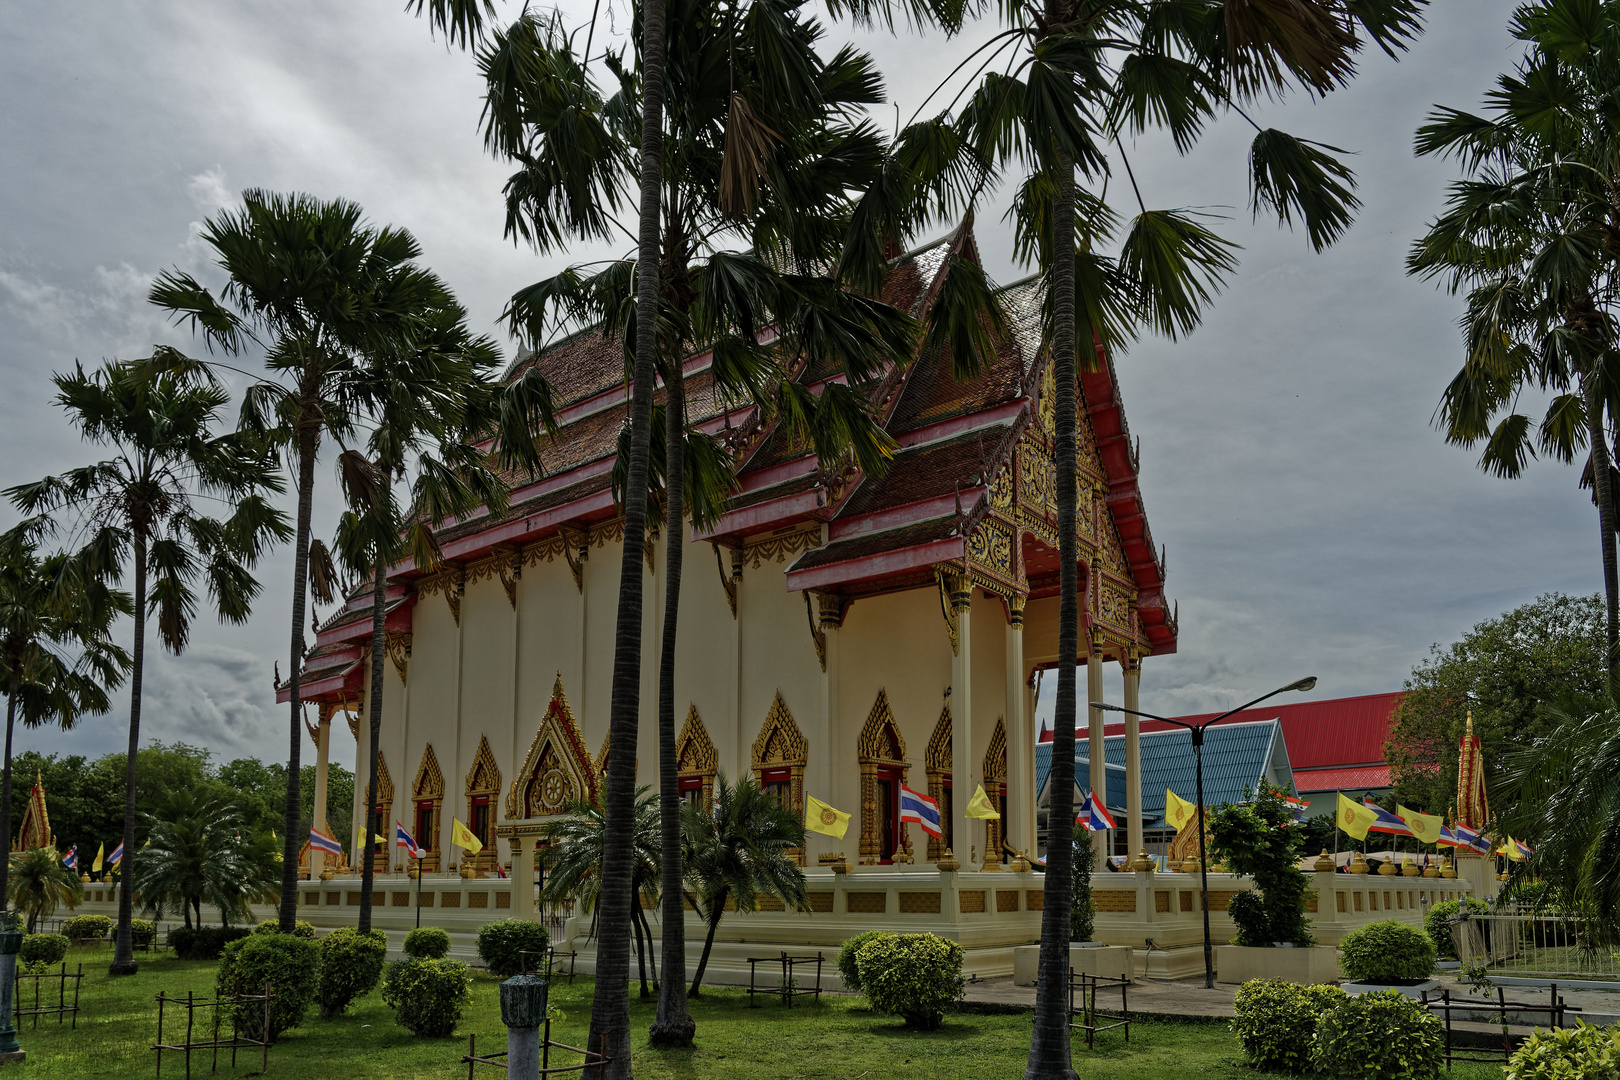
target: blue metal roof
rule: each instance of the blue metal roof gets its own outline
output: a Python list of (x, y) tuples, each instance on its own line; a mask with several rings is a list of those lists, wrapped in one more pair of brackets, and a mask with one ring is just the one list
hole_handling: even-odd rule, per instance
[[(1285, 748), (1277, 745), (1282, 739), (1279, 720), (1217, 725), (1206, 729), (1203, 751), (1205, 801), (1209, 806), (1245, 801), (1245, 789), (1252, 791), (1261, 779), (1270, 779), (1272, 761), (1280, 750), (1283, 779), (1291, 783)], [(1195, 797), (1196, 778), (1190, 731), (1178, 730), (1141, 733), (1140, 739), (1144, 822), (1151, 824), (1163, 818), (1166, 786), (1190, 802)], [(1122, 809), (1126, 806), (1125, 739), (1122, 734), (1105, 738), (1108, 807)], [(1036, 749), (1037, 793), (1043, 792), (1051, 762), (1052, 743), (1038, 743)], [(1076, 745), (1075, 773), (1082, 791), (1088, 786), (1089, 767), (1088, 742), (1079, 739)]]

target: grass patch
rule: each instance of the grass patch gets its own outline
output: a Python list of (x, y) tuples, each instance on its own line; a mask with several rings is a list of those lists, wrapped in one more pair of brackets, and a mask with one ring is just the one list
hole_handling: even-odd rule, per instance
[[(759, 1078), (973, 1080), (1021, 1077), (1028, 1045), (1030, 1014), (951, 1013), (941, 1031), (918, 1034), (866, 1009), (860, 998), (826, 997), (817, 1005), (800, 998), (791, 1011), (773, 1003), (749, 1010), (744, 992), (708, 989), (693, 1007), (699, 1046), (689, 1051), (652, 1051), (645, 1042), (654, 1002), (640, 1002), (632, 985), (632, 1051), (639, 1080), (755, 1080)], [(86, 973), (78, 1031), (43, 1021), (37, 1032), (25, 1026), (18, 1036), (29, 1057), (24, 1066), (7, 1066), (7, 1074), (85, 1078), (151, 1077), (155, 1072), (156, 993), (212, 993), (215, 964), (142, 957), (139, 975), (114, 980), (106, 974), (111, 949), (72, 949), (69, 967), (83, 960)], [(478, 1035), (481, 1051), (504, 1050), (505, 1031), (499, 1020), (497, 979), (480, 971), (472, 988), (472, 1000), (453, 1038), (419, 1039), (398, 1026), (376, 991), (357, 1002), (344, 1017), (321, 1021), (314, 1013), (270, 1051), (271, 1076), (293, 1080), (382, 1077), (391, 1080), (453, 1080), (467, 1075), (460, 1061), (469, 1031)], [(1099, 1036), (1096, 1050), (1075, 1046), (1076, 1067), (1087, 1080), (1250, 1080), (1259, 1075), (1243, 1067), (1236, 1038), (1221, 1025), (1144, 1021), (1133, 1025), (1129, 1046), (1118, 1031)], [(560, 1041), (582, 1046), (589, 1020), (591, 980), (554, 985), (551, 999), (568, 1014), (552, 1033)], [(1500, 1067), (1459, 1065), (1450, 1075), (1458, 1080), (1500, 1080)], [(242, 1073), (256, 1068), (257, 1056), (244, 1057)], [(499, 1080), (499, 1070), (480, 1068), (486, 1080)], [(165, 1075), (180, 1075), (178, 1061), (166, 1064)]]

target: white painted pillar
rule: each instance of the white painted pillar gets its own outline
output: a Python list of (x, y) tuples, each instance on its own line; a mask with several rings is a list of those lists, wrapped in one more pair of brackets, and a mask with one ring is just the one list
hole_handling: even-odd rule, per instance
[[(821, 684), (821, 697), (818, 729), (811, 737), (810, 752), (805, 771), (805, 794), (839, 807), (841, 798), (832, 788), (838, 744), (835, 730), (840, 714), (839, 688), (840, 670), (839, 614), (840, 598), (834, 594), (815, 594), (813, 602), (818, 628), (823, 636), (825, 661)], [(842, 850), (848, 856), (847, 842), (854, 838), (856, 849), (854, 863), (859, 861), (859, 834), (847, 834), (843, 841), (821, 833), (806, 831), (805, 867), (815, 867), (819, 853)]]
[[(326, 706), (318, 706), (320, 717), (315, 730), (317, 757), (317, 769), (313, 811), (314, 825), (324, 832), (327, 826), (328, 753), (330, 737), (330, 714)], [(311, 880), (318, 880), (324, 867), (325, 853), (311, 846), (310, 870)]]
[[(974, 830), (977, 820), (966, 817), (965, 810), (974, 793), (979, 773), (974, 764), (974, 744), (972, 736), (972, 685), (971, 584), (965, 575), (946, 573), (945, 578), (949, 606), (956, 624), (957, 637), (952, 666), (952, 693), (950, 699), (952, 722), (953, 786), (953, 852), (966, 869), (976, 863), (987, 865), (998, 862), (993, 853), (987, 852), (988, 829)], [(970, 861), (976, 846), (979, 859)], [(964, 844), (968, 845), (967, 852), (961, 851)]]
[(1004, 675), (1005, 717), (1008, 745), (1008, 820), (1005, 824), (1009, 847), (1033, 855), (1035, 851), (1034, 808), (1034, 735), (1029, 714), (1026, 710), (1027, 699), (1023, 647), (1023, 614), (1026, 597), (1014, 595), (1009, 602), (1009, 621), (1007, 626)]
[(535, 917), (533, 855), (535, 847), (535, 838), (523, 835), (509, 837), (512, 856), (511, 882), (511, 915), (513, 919), (529, 921)]
[[(373, 686), (370, 678), (371, 662), (367, 659), (356, 729), (355, 797), (353, 804), (350, 862), (357, 876), (363, 868), (363, 860), (367, 855), (368, 847), (362, 842), (365, 837), (365, 824), (369, 810), (368, 800), (375, 795), (368, 791), (370, 761), (374, 752), (370, 739), (370, 699), (372, 693), (381, 693), (380, 688)], [(389, 663), (385, 657), (385, 669)]]
[[(1143, 803), (1140, 752), (1140, 722), (1137, 716), (1127, 713), (1125, 719), (1128, 856), (1132, 861), (1145, 849)], [(1139, 709), (1140, 658), (1132, 652), (1122, 659), (1124, 708)]]
[[(1103, 712), (1086, 706), (1089, 721), (1087, 746), (1089, 759), (1089, 786), (1099, 800), (1106, 802), (1106, 772)], [(1103, 685), (1103, 660), (1100, 642), (1094, 641), (1086, 663), (1087, 685), (1087, 702), (1101, 702), (1105, 700)], [(1108, 834), (1105, 830), (1092, 833), (1093, 849), (1098, 869), (1108, 856)]]

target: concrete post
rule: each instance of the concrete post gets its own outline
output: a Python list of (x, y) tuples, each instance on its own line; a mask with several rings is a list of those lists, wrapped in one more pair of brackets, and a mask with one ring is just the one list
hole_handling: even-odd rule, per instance
[[(1106, 769), (1103, 712), (1086, 706), (1089, 721), (1087, 745), (1089, 760), (1089, 788), (1106, 805)], [(1093, 642), (1086, 664), (1087, 684), (1087, 702), (1101, 702), (1105, 700), (1103, 686), (1103, 659), (1099, 642)], [(1109, 854), (1108, 845), (1109, 836), (1107, 831), (1098, 831), (1091, 834), (1096, 868), (1099, 873)]]
[(999, 854), (986, 851), (989, 829), (977, 834), (972, 828), (978, 819), (967, 818), (965, 811), (976, 787), (972, 730), (972, 685), (971, 584), (966, 575), (948, 572), (944, 576), (951, 611), (956, 623), (956, 646), (953, 658), (951, 695), (953, 788), (953, 852), (965, 868), (971, 867), (970, 859), (976, 844), (981, 853), (980, 866), (999, 862)]
[(546, 980), (536, 976), (519, 975), (502, 982), (499, 988), (502, 1021), (508, 1028), (507, 1073), (512, 1080), (538, 1080), (540, 1069), (540, 1030), (545, 1021), (549, 986)]
[(1005, 681), (1005, 722), (1008, 746), (1008, 819), (1005, 832), (1009, 846), (1033, 856), (1036, 851), (1034, 821), (1034, 734), (1031, 728), (1031, 718), (1025, 708), (1027, 700), (1024, 681), (1023, 626), (1024, 596), (1015, 596), (1009, 599), (1009, 621), (1006, 632)]
[[(1133, 860), (1145, 850), (1140, 751), (1140, 719), (1136, 716), (1127, 712), (1125, 722), (1128, 859)], [(1128, 653), (1123, 660), (1123, 706), (1128, 709), (1139, 709), (1140, 658)]]

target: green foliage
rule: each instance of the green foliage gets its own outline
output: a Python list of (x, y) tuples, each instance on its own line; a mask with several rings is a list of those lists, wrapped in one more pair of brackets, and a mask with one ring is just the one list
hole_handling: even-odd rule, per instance
[(60, 928), (60, 933), (73, 940), (105, 939), (112, 930), (112, 920), (106, 916), (86, 914), (65, 919)]
[(19, 961), (31, 966), (38, 965), (48, 967), (62, 962), (69, 946), (69, 938), (61, 934), (28, 934), (23, 939), (18, 955)]
[(147, 818), (150, 836), (135, 864), (136, 888), (145, 910), (160, 915), (173, 910), (182, 914), (187, 924), (201, 925), (204, 904), (218, 909), (222, 924), (249, 918), (251, 902), (275, 900), (280, 870), (275, 860), (276, 844), (266, 832), (254, 837), (244, 833), (241, 820), (228, 801), (212, 799), (196, 791), (179, 790), (171, 792)]
[[(293, 935), (302, 938), (312, 940), (316, 939), (316, 930), (313, 924), (302, 920), (295, 920)], [(253, 928), (253, 934), (270, 934), (281, 933), (278, 920), (263, 920)]]
[(1317, 1023), (1317, 1041), (1313, 1062), (1317, 1071), (1331, 1076), (1353, 1077), (1357, 1080), (1437, 1080), (1444, 1055), (1445, 1037), (1443, 1024), (1416, 1001), (1393, 989), (1348, 998), (1322, 1013)]
[(1285, 799), (1287, 792), (1263, 781), (1248, 803), (1224, 806), (1209, 819), (1214, 858), (1236, 874), (1252, 877), (1264, 903), (1257, 907), (1253, 901), (1242, 901), (1232, 916), (1238, 927), (1237, 944), (1261, 946), (1280, 941), (1306, 947), (1313, 942), (1305, 915), (1306, 874), (1297, 867), (1303, 836)]
[(962, 968), (964, 954), (960, 944), (936, 934), (887, 934), (865, 944), (856, 955), (862, 989), (876, 1011), (902, 1016), (908, 1026), (928, 1030), (940, 1027), (945, 1010), (961, 998), (964, 987)]
[(1310, 1070), (1315, 1047), (1318, 1022), (1322, 1014), (1349, 996), (1336, 986), (1302, 986), (1280, 979), (1256, 980), (1243, 983), (1234, 999), (1235, 1015), (1232, 1026), (1242, 1045), (1249, 1064), (1260, 1071), (1300, 1074)]
[(395, 1010), (397, 1022), (415, 1035), (432, 1037), (451, 1036), (470, 996), (471, 972), (465, 963), (447, 959), (425, 960), (412, 958), (389, 964), (383, 983), (383, 1001)]
[[(215, 988), (222, 995), (261, 995), (267, 982), (274, 997), (271, 1004), (270, 1021), (272, 1040), (301, 1023), (316, 994), (321, 954), (319, 947), (312, 941), (295, 935), (279, 934), (254, 934), (226, 945), (221, 956)], [(261, 1022), (263, 1003), (244, 1003), (236, 1008), (237, 1020), (250, 1030)]]
[(1237, 930), (1231, 942), (1237, 946), (1259, 947), (1271, 946), (1273, 942), (1269, 935), (1271, 920), (1263, 895), (1257, 890), (1246, 890), (1232, 895), (1229, 901), (1228, 914)]
[(1469, 912), (1484, 913), (1489, 909), (1483, 902), (1466, 896), (1460, 900), (1449, 900), (1432, 905), (1425, 919), (1425, 929), (1435, 947), (1437, 957), (1455, 959), (1457, 955), (1449, 921), (1458, 914), (1465, 903)]
[(152, 921), (136, 918), (131, 918), (131, 937), (132, 943), (151, 943), (155, 937), (156, 927)]
[(1603, 1029), (1578, 1020), (1577, 1027), (1544, 1031), (1539, 1028), (1529, 1035), (1512, 1055), (1506, 1067), (1504, 1080), (1620, 1080), (1620, 1025)]
[[(440, 927), (418, 927), (407, 933), (403, 942), (404, 955), (419, 959), (440, 959), (446, 956), (450, 947), (449, 933)], [(500, 951), (502, 945), (496, 944), (506, 931), (501, 931), (492, 937), (492, 951)], [(480, 949), (482, 950), (483, 935), (480, 933)], [(538, 926), (541, 924), (524, 924)]]
[(1349, 981), (1378, 984), (1424, 980), (1432, 973), (1437, 949), (1426, 932), (1393, 920), (1388, 920), (1367, 925), (1347, 935), (1340, 944), (1341, 967)]
[(382, 976), (387, 954), (387, 940), (383, 931), (375, 929), (363, 934), (351, 927), (341, 927), (320, 940), (320, 966), (316, 992), (321, 1017), (326, 1018), (342, 1014), (353, 1001), (374, 989)]
[(837, 967), (845, 989), (858, 994), (862, 990), (859, 972), (858, 953), (864, 946), (889, 932), (873, 930), (860, 933), (844, 941), (840, 947), (837, 959)]
[(175, 952), (177, 958), (183, 960), (218, 960), (228, 944), (250, 936), (250, 931), (245, 927), (176, 927), (168, 932), (168, 943)]
[(1091, 880), (1094, 867), (1095, 853), (1089, 831), (1078, 823), (1073, 826), (1072, 841), (1070, 928), (1070, 941), (1090, 942), (1093, 937), (1095, 913)]
[(504, 978), (520, 974), (523, 970), (522, 952), (543, 952), (549, 944), (549, 934), (541, 923), (522, 920), (508, 919), (485, 924), (478, 930), (477, 953), (492, 973)]
[(6, 889), (11, 906), (26, 916), (28, 931), (33, 932), (40, 917), (52, 915), (59, 906), (76, 907), (82, 898), (82, 885), (73, 871), (64, 866), (56, 849), (35, 848), (28, 851), (12, 855)]

